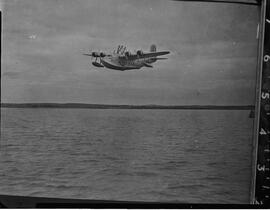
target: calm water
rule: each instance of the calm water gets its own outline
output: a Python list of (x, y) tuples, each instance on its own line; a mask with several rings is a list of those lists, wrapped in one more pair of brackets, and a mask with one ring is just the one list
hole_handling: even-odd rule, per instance
[(0, 154), (0, 194), (5, 194), (70, 198), (103, 199), (149, 201), (196, 202), (213, 203), (248, 203), (251, 172), (251, 160), (253, 119), (248, 118), (249, 111), (177, 110), (105, 110), (83, 109), (12, 109), (2, 108)]

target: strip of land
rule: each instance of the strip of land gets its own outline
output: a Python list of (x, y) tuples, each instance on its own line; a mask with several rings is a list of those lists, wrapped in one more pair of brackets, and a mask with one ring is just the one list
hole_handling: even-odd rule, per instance
[(100, 104), (96, 104), (74, 103), (1, 103), (1, 107), (6, 108), (75, 108), (96, 109), (179, 109), (200, 110), (204, 109), (207, 110), (254, 110), (254, 106), (252, 105), (120, 105)]

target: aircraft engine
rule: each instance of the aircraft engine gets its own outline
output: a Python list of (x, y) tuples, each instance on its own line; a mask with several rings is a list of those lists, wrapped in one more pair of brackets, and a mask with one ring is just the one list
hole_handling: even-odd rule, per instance
[(92, 56), (95, 57), (99, 57), (99, 53), (95, 52), (92, 52)]
[(138, 56), (142, 56), (143, 55), (143, 51), (142, 50), (138, 50), (137, 53)]
[(106, 56), (105, 53), (101, 52), (100, 55), (100, 57), (105, 57)]
[(131, 55), (131, 53), (127, 51), (126, 53), (125, 51), (125, 56), (128, 57), (132, 56)]

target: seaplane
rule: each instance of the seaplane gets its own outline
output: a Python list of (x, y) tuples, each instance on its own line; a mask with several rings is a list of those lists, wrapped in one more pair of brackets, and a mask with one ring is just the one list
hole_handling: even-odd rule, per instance
[(121, 71), (132, 70), (140, 69), (143, 67), (154, 68), (151, 64), (157, 61), (158, 60), (164, 60), (168, 58), (161, 57), (157, 57), (159, 56), (166, 55), (170, 53), (169, 51), (163, 51), (157, 52), (156, 49), (156, 45), (151, 45), (150, 50), (151, 51), (146, 53), (141, 50), (138, 50), (134, 53), (129, 52), (131, 51), (127, 51), (127, 48), (122, 45), (119, 45), (116, 51), (115, 49), (112, 54), (107, 54), (103, 52), (96, 52), (84, 53), (83, 55), (89, 56), (93, 59), (95, 59), (92, 63), (92, 65), (96, 67), (103, 68), (105, 67), (109, 69)]

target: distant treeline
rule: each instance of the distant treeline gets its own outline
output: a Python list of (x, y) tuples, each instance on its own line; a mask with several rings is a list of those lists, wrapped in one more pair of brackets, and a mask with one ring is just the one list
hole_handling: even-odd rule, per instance
[(1, 103), (1, 107), (10, 108), (75, 108), (96, 109), (193, 109), (220, 110), (250, 110), (254, 109), (254, 105), (242, 105), (236, 106), (238, 105), (116, 105), (98, 104), (94, 104), (74, 103)]

